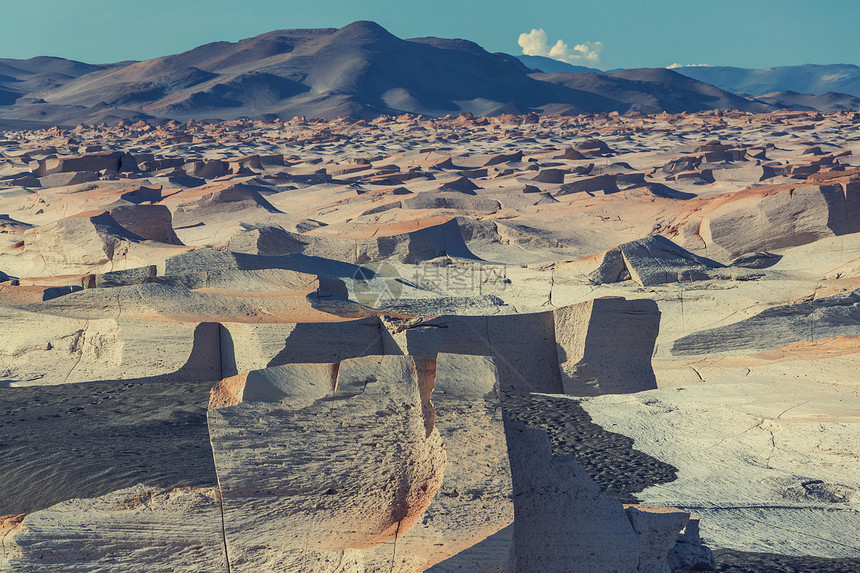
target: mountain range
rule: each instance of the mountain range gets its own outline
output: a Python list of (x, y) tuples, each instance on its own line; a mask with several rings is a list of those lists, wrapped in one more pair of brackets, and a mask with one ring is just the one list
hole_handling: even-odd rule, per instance
[(236, 42), (213, 42), (183, 53), (143, 61), (96, 65), (45, 56), (26, 60), (0, 59), (0, 122), (69, 125), (130, 120), (273, 118), (350, 116), (356, 118), (408, 112), (435, 116), (468, 112), (478, 115), (531, 112), (554, 113), (642, 112), (646, 113), (736, 109), (751, 112), (765, 112), (783, 108), (808, 109), (860, 107), (837, 93), (821, 98), (761, 92), (762, 98), (734, 93), (750, 83), (727, 84), (720, 75), (715, 84), (692, 76), (705, 68), (624, 70), (608, 72), (565, 64), (544, 58), (490, 53), (470, 40), (429, 38), (399, 39), (374, 22), (356, 22), (340, 29), (279, 30)]
[[(754, 69), (720, 66), (684, 66), (672, 68), (675, 72), (749, 99), (755, 99), (784, 108), (800, 110), (834, 111), (860, 109), (860, 67), (847, 64), (819, 65), (806, 64), (762, 69)], [(549, 73), (593, 73), (612, 75), (625, 70), (602, 70), (569, 64), (546, 57), (521, 55), (516, 57), (530, 68)]]

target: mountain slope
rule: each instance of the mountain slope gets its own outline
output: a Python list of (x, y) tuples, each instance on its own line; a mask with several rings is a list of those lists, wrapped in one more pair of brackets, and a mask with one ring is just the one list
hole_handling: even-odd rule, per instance
[(12, 100), (25, 96), (35, 91), (46, 89), (62, 85), (78, 77), (97, 71), (121, 64), (93, 65), (61, 58), (40, 56), (24, 60), (8, 59), (0, 58), (0, 105), (11, 105), (4, 93), (16, 96)]
[(830, 92), (818, 95), (805, 94), (789, 91), (787, 92), (773, 92), (759, 97), (756, 99), (778, 106), (798, 110), (820, 111), (824, 112), (850, 110), (860, 110), (860, 98), (847, 94)]
[(752, 69), (716, 66), (686, 67), (676, 68), (675, 71), (692, 78), (709, 83), (728, 91), (759, 96), (774, 92), (786, 92), (790, 91), (816, 95), (832, 92), (842, 93), (860, 97), (860, 66), (844, 64), (824, 65), (809, 65), (780, 67), (761, 69)]
[(531, 74), (534, 78), (584, 92), (602, 95), (618, 102), (616, 110), (621, 112), (636, 111), (647, 113), (694, 111), (713, 109), (735, 109), (752, 112), (768, 112), (776, 108), (771, 104), (748, 99), (726, 92), (709, 84), (700, 82), (663, 68), (626, 70), (613, 74), (571, 73), (557, 74)]
[(593, 73), (604, 73), (602, 70), (584, 66), (579, 66), (556, 60), (548, 57), (540, 56), (519, 55), (515, 57), (529, 68), (545, 73), (580, 73), (584, 72)]
[[(669, 112), (733, 109), (758, 112), (776, 109), (773, 104), (741, 97), (669, 70), (625, 70), (615, 74), (592, 72), (562, 63), (560, 68), (582, 73), (537, 73), (519, 57), (489, 53), (475, 43), (460, 39), (424, 38), (401, 40), (373, 22), (356, 22), (340, 29), (278, 30), (236, 42), (214, 42), (186, 52), (145, 61), (96, 66), (52, 58), (0, 62), (0, 107), (0, 118), (69, 124), (154, 118), (186, 119), (287, 118), (298, 116), (330, 118), (347, 115), (357, 118), (408, 112), (435, 116), (468, 112), (483, 116), (507, 112), (590, 113), (617, 111)], [(553, 60), (539, 58), (545, 69)]]

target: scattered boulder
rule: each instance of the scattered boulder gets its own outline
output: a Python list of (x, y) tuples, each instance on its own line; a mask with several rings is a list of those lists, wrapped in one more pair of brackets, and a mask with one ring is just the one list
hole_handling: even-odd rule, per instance
[(665, 237), (657, 235), (625, 243), (605, 253), (598, 267), (588, 277), (593, 281), (600, 284), (616, 282), (630, 278), (642, 286), (651, 286), (668, 283), (681, 282), (689, 282), (709, 279), (715, 269), (723, 268), (723, 265), (692, 253), (680, 247)]
[(542, 169), (531, 180), (536, 182), (554, 184), (559, 184), (564, 183), (565, 177), (567, 170), (554, 168), (548, 168)]
[(99, 174), (94, 172), (84, 171), (73, 171), (71, 172), (60, 172), (47, 175), (38, 178), (38, 186), (44, 188), (62, 187), (67, 186), (81, 184), (99, 180)]
[(581, 141), (574, 146), (577, 151), (588, 157), (601, 156), (610, 156), (615, 153), (606, 143), (598, 139), (592, 139), (594, 138)]
[(754, 269), (762, 269), (771, 267), (777, 263), (782, 259), (782, 256), (776, 254), (764, 252), (756, 252), (742, 255), (731, 262), (730, 266)]
[(124, 153), (117, 151), (108, 151), (77, 156), (57, 158), (48, 158), (39, 161), (39, 166), (36, 174), (41, 178), (56, 173), (87, 172), (99, 172), (105, 170), (119, 172)]
[(476, 195), (475, 190), (481, 188), (465, 176), (460, 178), (444, 183), (436, 191), (461, 193), (469, 195)]
[(163, 205), (144, 205), (121, 201), (109, 206), (108, 213), (118, 224), (131, 233), (143, 239), (155, 241), (167, 244), (182, 245), (172, 226), (172, 216), (169, 209)]
[(597, 193), (604, 194), (608, 194), (618, 192), (617, 181), (617, 175), (613, 174), (605, 174), (574, 180), (561, 186), (555, 194), (555, 196), (561, 196), (570, 194), (583, 192), (593, 194)]

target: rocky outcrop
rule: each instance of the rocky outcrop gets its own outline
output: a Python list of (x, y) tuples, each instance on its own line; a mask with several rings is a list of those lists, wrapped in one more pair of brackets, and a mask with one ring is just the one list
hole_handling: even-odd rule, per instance
[(96, 498), (71, 500), (38, 512), (0, 523), (2, 553), (0, 571), (4, 573), (84, 572), (103, 571), (130, 573), (146, 570), (161, 573), (220, 573), (228, 570), (221, 524), (220, 500), (216, 489), (188, 488), (169, 490), (159, 490), (140, 485)]
[(69, 318), (0, 307), (0, 319), (5, 326), (0, 331), (0, 370), (5, 381), (17, 385), (46, 385), (103, 380), (143, 380), (167, 382), (216, 380), (221, 377), (219, 327), (218, 323), (199, 323), (102, 318), (98, 319)]
[[(422, 571), (508, 526), (513, 518), (509, 471), (506, 459), (497, 379), (493, 362), (485, 357), (440, 355), (438, 363), (403, 357), (364, 357), (333, 364), (292, 364), (252, 372), (223, 380), (213, 389), (209, 414), (210, 432), (224, 507), (225, 528), (231, 571), (285, 567), (295, 570), (314, 570), (322, 564), (351, 559), (357, 571)], [(260, 424), (266, 424), (266, 434), (259, 433)]]
[(723, 267), (723, 265), (692, 253), (680, 247), (665, 237), (659, 236), (651, 236), (642, 239), (625, 243), (603, 255), (598, 268), (589, 274), (589, 278), (597, 283), (611, 283), (630, 279), (643, 286), (649, 286), (677, 282), (690, 282), (712, 278), (715, 270)]
[(727, 195), (718, 199), (712, 199), (683, 224), (681, 235), (688, 238), (684, 245), (699, 252), (703, 242), (707, 256), (726, 263), (743, 254), (758, 251), (766, 251), (807, 244), (822, 238), (860, 232), (860, 178), (856, 173), (840, 177), (835, 173), (829, 180), (813, 184), (754, 187), (742, 192)]
[(677, 339), (672, 348), (672, 354), (681, 356), (703, 354), (757, 352), (777, 348), (804, 341), (814, 341), (841, 336), (860, 335), (860, 291), (855, 290), (826, 297), (817, 298), (813, 295), (802, 301), (792, 304), (771, 307), (750, 318), (731, 324), (711, 329), (699, 331)]
[(383, 319), (384, 331), (383, 347), (386, 354), (403, 354), (432, 359), (440, 353), (454, 353), (494, 357), (498, 366), (501, 390), (533, 391), (557, 393), (562, 391), (555, 347), (554, 320), (551, 312), (529, 314), (489, 316), (442, 316), (430, 319)]
[[(246, 375), (242, 387), (229, 379), (214, 389), (209, 414), (210, 432), (222, 499), (231, 568), (235, 571), (268, 569), (277, 564), (288, 569), (303, 570), (326, 554), (365, 549), (397, 539), (408, 531), (424, 513), (441, 486), (446, 462), (445, 449), (422, 401), (419, 374), (412, 359), (404, 357), (367, 357), (344, 361), (339, 365), (288, 365)], [(220, 399), (219, 394), (235, 394), (236, 400)], [(267, 428), (264, 434), (257, 429), (261, 423)]]
[(657, 388), (656, 379), (650, 362), (659, 329), (661, 315), (655, 302), (647, 299), (600, 298), (554, 311), (556, 345), (558, 353), (558, 361), (564, 393), (583, 396), (590, 395), (637, 392)]
[[(443, 256), (461, 257), (468, 259), (476, 259), (466, 245), (459, 227), (455, 219), (443, 223), (426, 227), (412, 232), (391, 234), (381, 233), (377, 236), (348, 239), (300, 234), (269, 226), (246, 228), (233, 235), (228, 242), (229, 249), (237, 252), (273, 256), (300, 253), (310, 256), (362, 264), (391, 260), (407, 263), (415, 263)], [(493, 203), (485, 199), (474, 199), (475, 207), (493, 207)]]
[[(440, 352), (495, 356), (498, 366), (502, 391), (561, 393), (580, 395), (635, 392), (657, 387), (650, 360), (659, 329), (660, 315), (655, 302), (645, 299), (601, 298), (543, 313), (489, 316), (443, 316), (427, 319), (384, 319), (383, 346), (386, 354), (405, 354), (433, 359)], [(624, 352), (625, 360), (618, 360), (619, 352)]]
[[(454, 556), (467, 554), (486, 539), (504, 535), (514, 518), (514, 502), (495, 362), (490, 357), (440, 354), (435, 364), (435, 379), (431, 396), (435, 425), (444, 444), (447, 461), (442, 486), (423, 516), (397, 543), (396, 548), (388, 545), (377, 546), (368, 557), (368, 571), (389, 571), (394, 564), (394, 571), (423, 571)], [(469, 570), (479, 573), (504, 570), (511, 547), (495, 544), (495, 551), (478, 566), (472, 565)], [(419, 377), (429, 378), (433, 376), (433, 362), (419, 360)]]

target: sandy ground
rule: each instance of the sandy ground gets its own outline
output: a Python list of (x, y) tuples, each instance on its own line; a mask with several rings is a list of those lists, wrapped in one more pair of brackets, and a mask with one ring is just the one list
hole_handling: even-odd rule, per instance
[(506, 416), (547, 432), (552, 446), (553, 456), (574, 456), (587, 472), (604, 490), (625, 503), (639, 503), (634, 494), (654, 485), (674, 481), (677, 470), (672, 466), (633, 448), (633, 440), (620, 434), (608, 431), (593, 422), (588, 414), (577, 401), (543, 395), (506, 393), (502, 399)]
[(0, 417), (0, 515), (29, 513), (72, 498), (94, 497), (141, 483), (156, 487), (217, 486), (206, 420), (206, 411), (212, 383), (132, 384), (117, 382), (57, 385), (48, 391), (38, 387), (4, 389)]

